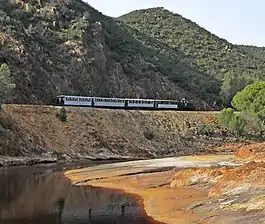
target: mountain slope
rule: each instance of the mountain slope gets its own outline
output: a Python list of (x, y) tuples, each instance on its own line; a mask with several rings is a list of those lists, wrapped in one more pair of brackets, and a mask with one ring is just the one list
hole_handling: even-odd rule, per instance
[[(120, 20), (135, 29), (159, 41), (169, 48), (177, 54), (180, 52), (194, 65), (194, 68), (206, 74), (213, 79), (217, 79), (219, 84), (216, 87), (216, 82), (209, 84), (215, 96), (219, 95), (218, 91), (222, 91), (222, 81), (228, 77), (244, 77), (246, 84), (255, 80), (265, 80), (265, 56), (261, 48), (248, 47), (233, 45), (226, 40), (222, 39), (202, 28), (195, 23), (163, 8), (159, 7), (134, 11), (118, 18)], [(243, 86), (234, 87), (239, 89)], [(208, 91), (206, 95), (210, 95)]]
[[(147, 46), (142, 42), (150, 42), (154, 45), (162, 45), (157, 41), (141, 34), (142, 41), (140, 41), (130, 32), (131, 28), (112, 18), (105, 16), (87, 4), (77, 0), (56, 0), (52, 3), (48, 1), (28, 1), (24, 0), (18, 3), (5, 0), (0, 6), (0, 22), (4, 25), (0, 27), (0, 63), (6, 62), (11, 69), (17, 86), (13, 94), (12, 102), (25, 103), (50, 103), (53, 97), (59, 94), (69, 94), (126, 97), (136, 97), (170, 99), (187, 98), (195, 104), (198, 109), (209, 108), (204, 101), (208, 99), (207, 94), (202, 98), (202, 90), (207, 91), (207, 84), (203, 88), (202, 83), (191, 86), (179, 82), (176, 73), (186, 74), (192, 77), (198, 77), (206, 83), (211, 83), (211, 79), (184, 60), (180, 57), (173, 57), (170, 50), (164, 54), (159, 50)], [(177, 81), (172, 81), (167, 77), (174, 77)]]

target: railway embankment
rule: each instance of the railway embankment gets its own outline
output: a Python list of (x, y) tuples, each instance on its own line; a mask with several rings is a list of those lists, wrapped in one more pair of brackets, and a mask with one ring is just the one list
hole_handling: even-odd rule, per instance
[(159, 158), (163, 157), (213, 153), (213, 148), (228, 143), (237, 141), (237, 139), (229, 137), (225, 137), (220, 130), (214, 128), (216, 124), (217, 112), (171, 111), (140, 111), (82, 108), (78, 108), (70, 107), (66, 108), (67, 121), (63, 121), (57, 116), (61, 108), (48, 106), (20, 105), (4, 105), (0, 115), (0, 156), (0, 164), (5, 165), (11, 165), (53, 162), (89, 159), (97, 160), (106, 159), (134, 159)]

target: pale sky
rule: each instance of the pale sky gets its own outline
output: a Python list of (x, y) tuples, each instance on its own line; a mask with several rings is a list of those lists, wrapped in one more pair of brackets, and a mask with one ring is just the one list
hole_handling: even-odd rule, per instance
[(117, 17), (133, 10), (154, 7), (163, 7), (171, 11), (191, 20), (220, 37), (225, 39), (234, 44), (240, 44), (261, 46), (265, 46), (265, 32), (264, 28), (265, 16), (265, 0), (127, 0), (84, 0), (99, 11), (108, 16)]

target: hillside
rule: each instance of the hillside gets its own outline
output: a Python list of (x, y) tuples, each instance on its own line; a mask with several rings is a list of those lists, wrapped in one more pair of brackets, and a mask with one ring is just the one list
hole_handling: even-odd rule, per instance
[(49, 104), (57, 94), (95, 95), (99, 96), (174, 99), (185, 97), (199, 110), (217, 108), (228, 103), (235, 92), (254, 80), (264, 79), (265, 64), (265, 59), (262, 48), (243, 46), (234, 46), (225, 40), (219, 38), (200, 27), (195, 23), (161, 8), (157, 8), (135, 11), (118, 18), (112, 18), (104, 15), (80, 0), (57, 0), (53, 1), (45, 0), (20, 0), (16, 1), (4, 0), (0, 6), (0, 64), (7, 63), (15, 80), (16, 88), (7, 102), (16, 103), (27, 103)]
[[(130, 28), (119, 21), (103, 15), (93, 8), (79, 0), (31, 1), (6, 1), (1, 1), (0, 10), (0, 63), (7, 63), (10, 68), (17, 87), (14, 91), (8, 102), (19, 103), (31, 103), (48, 104), (58, 94), (72, 94), (120, 97), (136, 97), (166, 99), (177, 99), (185, 97), (195, 104), (198, 109), (210, 108), (200, 95), (200, 88), (206, 89), (210, 79), (187, 63), (175, 58), (171, 59), (172, 55), (164, 54), (154, 48), (150, 48), (134, 37), (133, 33)], [(176, 71), (204, 80), (205, 85), (200, 85), (193, 89), (179, 82), (172, 81), (167, 77), (176, 76)], [(141, 34), (140, 37), (159, 46), (159, 42)]]
[[(204, 74), (205, 80), (201, 80), (199, 76), (190, 74), (189, 78), (183, 73), (170, 78), (190, 87), (197, 84), (201, 88), (200, 97), (206, 96), (209, 97), (211, 91), (215, 100), (220, 96), (219, 103), (228, 103), (235, 92), (242, 89), (245, 85), (256, 80), (265, 80), (265, 61), (264, 48), (249, 46), (243, 46), (233, 45), (227, 41), (218, 37), (199, 26), (195, 23), (177, 14), (175, 14), (163, 8), (159, 7), (134, 11), (122, 16), (118, 19), (135, 29), (134, 34), (137, 38), (152, 48), (158, 48), (160, 52), (170, 49), (169, 53), (176, 59), (181, 55), (192, 65), (194, 69)], [(155, 40), (161, 42), (160, 47), (151, 42), (146, 43), (141, 36), (142, 33)], [(213, 81), (205, 83), (207, 79)], [(206, 90), (204, 89), (208, 85)]]

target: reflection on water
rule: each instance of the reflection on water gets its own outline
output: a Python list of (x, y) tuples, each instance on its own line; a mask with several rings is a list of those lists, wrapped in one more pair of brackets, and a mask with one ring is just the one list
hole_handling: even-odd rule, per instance
[(95, 224), (99, 223), (104, 224), (116, 223), (137, 224), (143, 224), (154, 223), (154, 221), (148, 220), (145, 216), (144, 210), (140, 207), (135, 198), (129, 195), (116, 192), (100, 188), (95, 188), (90, 186), (82, 187), (71, 185), (70, 181), (60, 172), (54, 172), (50, 169), (46, 168), (46, 172), (33, 168), (9, 168), (5, 169), (0, 169), (0, 223), (13, 224), (60, 224)]

